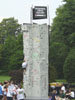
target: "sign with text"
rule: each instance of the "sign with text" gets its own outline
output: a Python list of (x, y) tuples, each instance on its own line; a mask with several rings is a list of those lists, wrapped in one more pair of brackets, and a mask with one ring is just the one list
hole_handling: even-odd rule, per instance
[(35, 6), (33, 9), (33, 18), (34, 20), (39, 19), (46, 19), (47, 17), (47, 7), (43, 6)]

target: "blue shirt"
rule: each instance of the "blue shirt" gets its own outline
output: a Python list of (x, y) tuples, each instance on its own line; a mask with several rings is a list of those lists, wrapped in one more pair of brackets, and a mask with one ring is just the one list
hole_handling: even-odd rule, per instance
[(52, 98), (47, 99), (50, 100), (52, 100)]
[(0, 84), (0, 95), (3, 95), (2, 90), (2, 86)]

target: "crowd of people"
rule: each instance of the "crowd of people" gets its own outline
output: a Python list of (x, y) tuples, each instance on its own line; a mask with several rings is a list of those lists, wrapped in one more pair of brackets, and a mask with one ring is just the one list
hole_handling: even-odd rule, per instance
[(70, 88), (68, 89), (66, 89), (64, 85), (63, 83), (60, 89), (59, 87), (57, 88), (52, 90), (49, 94), (49, 100), (66, 100), (75, 99), (75, 94), (74, 90)]
[[(24, 89), (23, 89), (21, 84), (17, 84), (19, 85), (13, 83), (13, 81), (5, 81), (4, 83), (0, 83), (0, 100), (24, 100), (26, 97), (26, 93), (25, 95)], [(70, 87), (69, 90), (66, 90), (65, 86), (62, 84), (61, 88), (57, 89), (57, 88), (52, 90), (49, 94), (49, 100), (65, 100), (69, 99), (67, 100), (74, 99), (75, 99), (75, 94), (74, 89), (73, 91)]]
[(17, 84), (19, 85), (13, 83), (13, 81), (5, 81), (4, 83), (0, 83), (0, 100), (24, 100), (24, 99), (26, 96), (24, 92), (24, 89), (23, 89), (21, 84)]

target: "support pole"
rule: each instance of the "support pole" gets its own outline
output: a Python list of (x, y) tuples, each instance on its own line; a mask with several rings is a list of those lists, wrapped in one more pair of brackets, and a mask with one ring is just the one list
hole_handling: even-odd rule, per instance
[(33, 5), (31, 6), (30, 15), (30, 23), (33, 24)]

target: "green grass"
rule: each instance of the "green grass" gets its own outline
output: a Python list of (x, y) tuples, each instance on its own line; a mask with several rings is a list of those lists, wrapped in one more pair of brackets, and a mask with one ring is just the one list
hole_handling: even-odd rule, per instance
[[(63, 83), (69, 83), (64, 79), (56, 79), (56, 82)], [(75, 83), (70, 83), (68, 84), (75, 85)]]
[(75, 99), (68, 99), (71, 100), (75, 100)]
[(66, 83), (68, 82), (64, 79), (57, 79), (56, 82), (65, 83)]
[(4, 82), (6, 80), (10, 80), (10, 77), (8, 76), (1, 76), (0, 74), (0, 82)]

